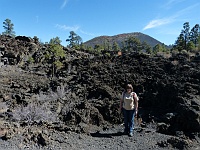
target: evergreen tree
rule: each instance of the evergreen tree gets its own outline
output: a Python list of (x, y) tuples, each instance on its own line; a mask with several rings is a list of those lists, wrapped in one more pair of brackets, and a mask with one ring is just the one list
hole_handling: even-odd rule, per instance
[(4, 24), (3, 27), (5, 30), (6, 31), (1, 33), (4, 35), (8, 35), (14, 37), (15, 35), (14, 28), (14, 24), (10, 22), (12, 21), (10, 19), (6, 19), (3, 23)]
[(141, 46), (143, 47), (141, 48), (149, 54), (152, 52), (152, 49), (150, 45), (149, 45), (144, 41), (145, 42), (142, 42)]
[(96, 54), (99, 54), (103, 49), (104, 51), (104, 47), (101, 45), (97, 44), (94, 46), (94, 50)]
[(199, 34), (198, 41), (198, 51), (200, 51), (200, 36)]
[(60, 37), (56, 37), (51, 39), (50, 40), (49, 44), (59, 44), (60, 45), (62, 41), (58, 38)]
[(39, 38), (36, 36), (33, 37), (34, 43), (38, 44), (39, 42)]
[(111, 47), (109, 43), (109, 40), (107, 39), (105, 40), (104, 41), (104, 45), (103, 43), (104, 50), (110, 50), (110, 46)]
[(195, 44), (191, 41), (189, 41), (187, 45), (187, 51), (190, 51), (195, 50)]
[(141, 50), (141, 44), (140, 40), (134, 37), (129, 37), (126, 41), (125, 39), (126, 47), (129, 51), (133, 51), (138, 52)]
[(185, 49), (185, 50), (189, 51), (187, 49), (187, 45), (191, 38), (191, 34), (190, 30), (189, 32), (190, 28), (189, 22), (185, 22), (183, 25), (183, 29), (182, 29), (180, 34), (176, 41), (175, 40), (175, 44), (173, 48), (173, 49), (177, 49), (179, 52)]
[(46, 61), (52, 64), (52, 76), (54, 76), (54, 75), (57, 71), (58, 69), (62, 68), (63, 65), (62, 60), (65, 56), (65, 51), (64, 51), (62, 46), (58, 44), (50, 44), (48, 49), (47, 49), (45, 57)]
[(115, 41), (114, 43), (113, 41), (112, 50), (117, 51), (121, 50), (120, 49), (120, 48), (117, 42)]
[(123, 41), (121, 43), (122, 47), (121, 45), (121, 49), (124, 53), (126, 50), (126, 43), (127, 42)]
[(183, 31), (182, 29), (181, 34), (183, 34), (184, 40), (184, 49), (187, 50), (187, 43), (189, 42), (190, 38), (190, 31), (189, 33), (190, 27), (189, 22), (185, 22), (183, 25)]
[(74, 48), (80, 45), (82, 41), (82, 38), (73, 31), (70, 31), (69, 39), (66, 39), (67, 42), (69, 42), (69, 47)]
[(197, 47), (199, 34), (199, 24), (197, 24), (191, 29), (190, 36), (190, 40), (194, 43), (195, 47)]
[(153, 48), (153, 53), (155, 53), (155, 54), (159, 52), (163, 52), (163, 46), (160, 44), (156, 44)]
[(180, 34), (176, 41), (173, 49), (177, 49), (179, 52), (184, 49), (185, 42), (184, 37), (184, 35), (182, 34)]

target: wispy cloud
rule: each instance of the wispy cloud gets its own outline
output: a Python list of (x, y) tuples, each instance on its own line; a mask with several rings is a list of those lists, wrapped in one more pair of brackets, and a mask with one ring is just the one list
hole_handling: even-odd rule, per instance
[(80, 30), (81, 33), (87, 35), (91, 36), (95, 36), (95, 34), (83, 31), (84, 30)]
[(163, 25), (168, 24), (174, 21), (174, 18), (172, 17), (168, 17), (170, 18), (157, 19), (150, 21), (143, 29), (143, 30), (147, 30), (148, 29), (157, 27)]
[(70, 31), (78, 32), (78, 31), (83, 34), (91, 36), (95, 36), (95, 34), (84, 31), (80, 28), (81, 27), (77, 25), (73, 26), (69, 26), (65, 25), (56, 24), (55, 27), (61, 30)]
[(168, 9), (172, 7), (177, 4), (182, 2), (186, 0), (168, 0), (163, 6), (163, 7)]
[[(175, 13), (175, 14), (169, 17), (163, 17), (165, 18), (151, 20), (143, 29), (144, 30), (145, 30), (158, 27), (164, 25), (169, 24), (178, 20), (177, 18), (183, 15), (187, 14), (193, 9), (199, 5), (199, 3), (192, 5)], [(173, 1), (175, 0), (170, 0)]]
[(76, 31), (80, 29), (80, 27), (76, 25), (74, 26), (69, 26), (56, 24), (56, 28), (58, 28), (62, 30)]
[(196, 3), (196, 4), (186, 7), (186, 8), (179, 11), (174, 15), (177, 16), (177, 17), (191, 12), (191, 10), (198, 6), (199, 6), (200, 3)]
[(66, 5), (68, 2), (68, 0), (64, 0), (60, 8), (63, 9)]

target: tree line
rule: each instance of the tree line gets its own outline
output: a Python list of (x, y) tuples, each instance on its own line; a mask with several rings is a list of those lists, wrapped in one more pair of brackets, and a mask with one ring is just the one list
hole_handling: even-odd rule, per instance
[(180, 52), (183, 50), (186, 50), (187, 52), (192, 51), (200, 51), (200, 28), (199, 24), (197, 24), (193, 27), (190, 30), (190, 26), (189, 22), (185, 22), (183, 25), (183, 29), (182, 29), (180, 34), (175, 42), (175, 43), (172, 50), (176, 50)]
[[(199, 24), (197, 24), (193, 27), (190, 30), (190, 26), (189, 22), (185, 22), (183, 25), (183, 29), (182, 29), (180, 34), (174, 44), (169, 49), (166, 45), (162, 44), (158, 44), (153, 47), (152, 47), (145, 42), (140, 42), (140, 40), (132, 36), (129, 37), (120, 43), (120, 44), (116, 42), (111, 43), (107, 40), (104, 41), (103, 44), (97, 44), (93, 47), (89, 47), (83, 44), (82, 39), (82, 38), (73, 31), (70, 31), (69, 35), (66, 41), (68, 43), (67, 47), (72, 48), (79, 50), (87, 50), (97, 54), (99, 54), (105, 51), (113, 51), (140, 52), (142, 51), (151, 54), (156, 54), (159, 52), (164, 52), (169, 53), (174, 51), (177, 52), (185, 51), (188, 52), (193, 52), (200, 51), (200, 28)], [(10, 19), (6, 19), (3, 23), (4, 32), (2, 32), (2, 35), (8, 35), (13, 37), (15, 36), (14, 25), (11, 21)], [(54, 45), (56, 44), (60, 46), (62, 41), (61, 41), (59, 37), (56, 37), (51, 39), (50, 40), (48, 44)], [(38, 42), (38, 38), (35, 35), (34, 40), (35, 38)]]

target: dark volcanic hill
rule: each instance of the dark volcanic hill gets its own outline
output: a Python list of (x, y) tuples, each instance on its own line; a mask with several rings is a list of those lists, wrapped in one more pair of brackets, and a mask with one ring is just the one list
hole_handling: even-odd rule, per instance
[(112, 36), (102, 36), (96, 37), (90, 40), (85, 42), (84, 44), (87, 46), (89, 46), (93, 47), (98, 44), (101, 45), (102, 45), (106, 42), (104, 41), (111, 43), (109, 44), (113, 44), (113, 42), (117, 42), (120, 46), (121, 44), (121, 43), (129, 37), (134, 37), (140, 40), (141, 44), (142, 42), (146, 42), (146, 43), (153, 47), (157, 44), (162, 44), (161, 42), (148, 35), (138, 32), (134, 32), (132, 33), (128, 33), (120, 34)]

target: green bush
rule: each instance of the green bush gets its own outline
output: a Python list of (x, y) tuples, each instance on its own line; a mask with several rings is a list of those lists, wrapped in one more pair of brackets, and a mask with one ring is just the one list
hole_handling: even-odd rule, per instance
[(59, 69), (63, 67), (63, 63), (58, 60), (53, 63), (55, 64), (57, 69)]
[(35, 61), (33, 57), (29, 57), (27, 62), (30, 64), (34, 63)]

